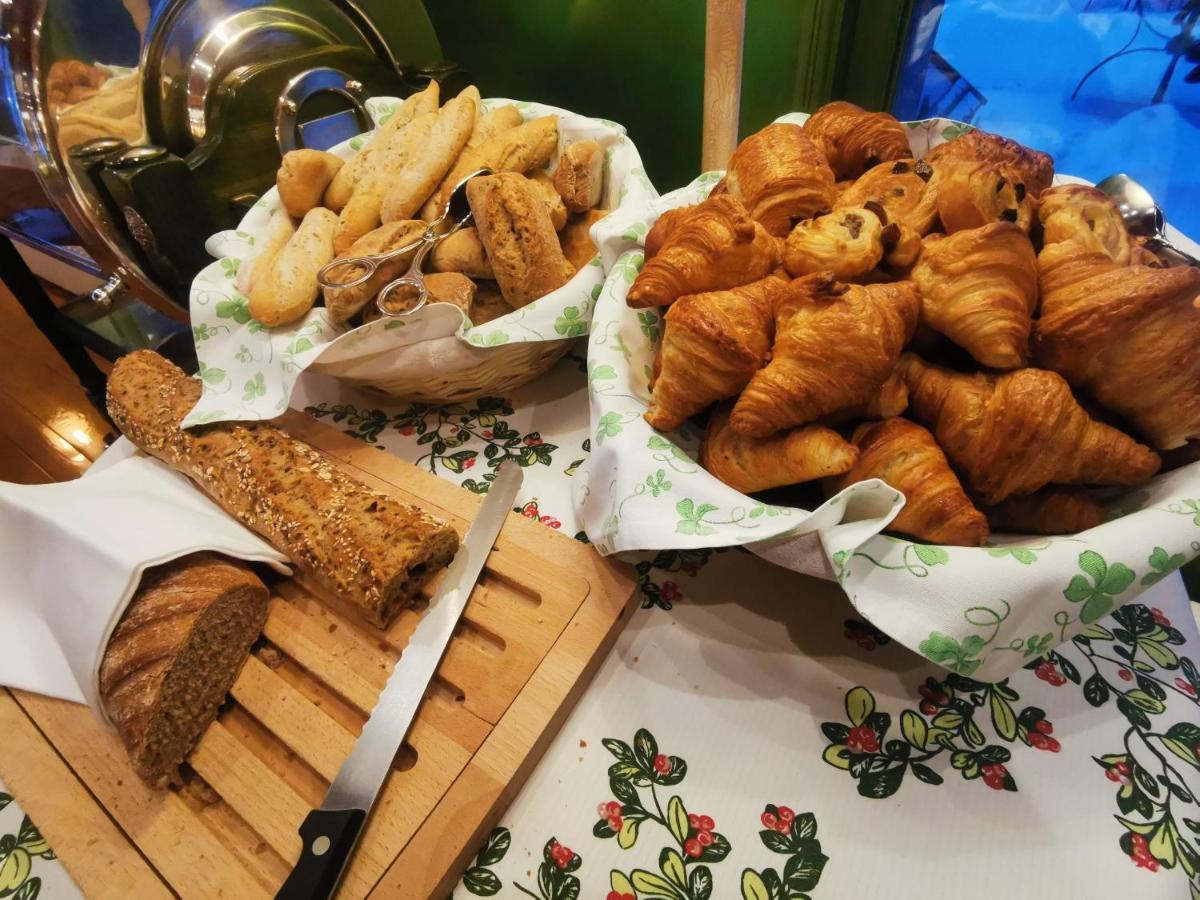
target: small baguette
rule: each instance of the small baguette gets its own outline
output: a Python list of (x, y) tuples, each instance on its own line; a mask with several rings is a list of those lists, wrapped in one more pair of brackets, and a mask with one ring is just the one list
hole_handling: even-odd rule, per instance
[[(464, 153), (521, 124), (521, 115), (513, 105), (506, 105), (484, 113), (477, 118), (475, 126), (465, 148)], [(421, 209), (420, 217), (426, 221), (432, 221), (440, 215), (445, 202), (457, 181), (451, 181), (451, 176), (457, 168), (457, 164)]]
[(318, 294), (317, 274), (321, 268), (333, 259), (333, 236), (338, 220), (336, 215), (322, 206), (309, 211), (296, 231), (274, 258), (269, 267), (256, 282), (249, 298), (249, 310), (253, 318), (266, 326), (271, 327), (290, 323), (304, 316), (313, 306)]
[(124, 744), (137, 775), (156, 788), (177, 780), (179, 766), (215, 717), (266, 620), (269, 596), (265, 586), (246, 565), (207, 552), (194, 554), (148, 569), (109, 641), (102, 658), (99, 675), (101, 702)]
[(583, 212), (598, 205), (601, 198), (603, 178), (603, 150), (595, 139), (587, 139), (569, 144), (561, 155), (554, 176), (554, 183), (567, 208), (573, 212)]
[(403, 167), (391, 175), (390, 184), (382, 201), (380, 215), (383, 222), (411, 219), (440, 183), (462, 151), (474, 125), (478, 104), (469, 97), (459, 96), (447, 103), (439, 112), (435, 123), (427, 139), (405, 163)]
[[(411, 252), (405, 253), (380, 264), (371, 277), (361, 284), (345, 288), (324, 287), (323, 292), (326, 306), (333, 321), (342, 322), (349, 320), (377, 295), (384, 285), (404, 272), (410, 263), (416, 248)], [(425, 230), (425, 223), (416, 220), (406, 220), (386, 224), (367, 233), (337, 258), (382, 254), (416, 242)], [(351, 270), (343, 280), (349, 281), (361, 273)]]
[(434, 270), (440, 272), (458, 272), (473, 278), (493, 279), (494, 275), (491, 265), (481, 242), (476, 228), (464, 228), (443, 239), (435, 247), (431, 254), (431, 262)]
[(545, 204), (553, 226), (556, 232), (561, 231), (568, 221), (568, 210), (550, 175), (542, 171), (538, 171), (529, 176), (530, 181), (536, 189)]
[(235, 280), (235, 286), (242, 295), (248, 297), (252, 292), (256, 283), (269, 271), (272, 263), (280, 251), (296, 232), (296, 225), (284, 209), (277, 209), (270, 218), (262, 236), (255, 242), (255, 253), (240, 264)]
[(186, 431), (179, 424), (199, 399), (202, 385), (154, 351), (140, 350), (118, 359), (108, 381), (108, 412), (118, 427), (137, 447), (189, 476), (233, 516), (285, 553), (306, 578), (329, 597), (346, 604), (372, 623), (385, 628), (401, 608), (412, 603), (426, 582), (452, 559), (459, 544), (454, 528), (421, 510), (368, 488), (309, 446), (268, 424), (217, 424)]
[(391, 117), (374, 131), (362, 150), (337, 172), (324, 196), (324, 206), (339, 213), (350, 200), (356, 186), (365, 173), (372, 170), (377, 156), (414, 119), (438, 109), (440, 95), (440, 87), (438, 81), (432, 81), (425, 89), (406, 98), (394, 111)]
[(310, 210), (320, 205), (325, 191), (344, 163), (342, 159), (330, 153), (311, 149), (299, 149), (285, 154), (277, 174), (276, 183), (281, 203), (290, 216), (301, 218)]

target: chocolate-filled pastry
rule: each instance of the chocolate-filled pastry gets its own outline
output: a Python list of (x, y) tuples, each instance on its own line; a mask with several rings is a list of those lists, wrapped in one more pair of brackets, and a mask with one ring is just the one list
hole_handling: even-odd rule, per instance
[(836, 101), (821, 106), (808, 118), (803, 127), (805, 132), (823, 152), (838, 180), (856, 178), (865, 171), (883, 162), (910, 158), (912, 154), (904, 127), (890, 114), (882, 112), (869, 113), (855, 104), (845, 101)]
[(1090, 250), (1102, 252), (1118, 265), (1130, 265), (1134, 246), (1114, 199), (1094, 187), (1077, 183), (1048, 188), (1039, 198), (1038, 216), (1043, 226), (1043, 243), (1047, 245), (1069, 241), (1078, 243)]
[(925, 239), (922, 255), (910, 274), (922, 297), (922, 322), (953, 340), (984, 366), (1002, 369), (1016, 368), (1026, 361), (1033, 314), (1037, 300), (1037, 261), (1030, 241), (1016, 224), (1001, 222), (945, 236), (931, 235)]
[(810, 422), (849, 406), (866, 403), (879, 391), (916, 326), (919, 312), (919, 297), (910, 283), (858, 285), (840, 283), (824, 272), (791, 281), (776, 300), (775, 339), (769, 364), (752, 378), (737, 401), (732, 416), (732, 426), (745, 436), (760, 437)]
[(1054, 173), (1053, 160), (1048, 154), (1028, 148), (1013, 140), (977, 129), (973, 129), (956, 138), (932, 148), (924, 159), (938, 171), (943, 163), (962, 161), (989, 163), (1015, 172), (1017, 179), (1036, 200), (1040, 193), (1051, 185)]
[(846, 472), (852, 467), (858, 455), (857, 450), (832, 429), (821, 425), (808, 425), (767, 438), (747, 438), (740, 435), (729, 425), (732, 404), (726, 403), (719, 406), (710, 417), (700, 449), (699, 462), (706, 470), (728, 486), (745, 494), (805, 482)]
[(884, 225), (875, 212), (863, 207), (842, 207), (831, 213), (799, 222), (786, 239), (783, 263), (788, 272), (795, 277), (823, 271), (829, 272), (837, 279), (848, 280), (874, 269), (882, 259), (884, 251), (883, 240)]
[(1035, 330), (1034, 357), (1038, 364), (1052, 369), (1107, 408), (1124, 416), (1138, 433), (1159, 449), (1172, 449), (1200, 436), (1200, 310), (1200, 269), (1189, 266), (1158, 268), (1141, 265), (1121, 265), (1099, 250), (1089, 249), (1090, 243), (1071, 240), (1045, 246), (1037, 259), (1043, 308)]
[(667, 305), (682, 295), (730, 288), (763, 278), (777, 266), (780, 255), (780, 242), (767, 233), (761, 224), (751, 219), (739, 201), (729, 195), (712, 197), (690, 208), (679, 218), (653, 259), (647, 261), (627, 293), (627, 305), (634, 309)]
[(836, 197), (833, 173), (821, 152), (800, 126), (794, 124), (776, 123), (765, 127), (740, 143), (730, 159), (725, 182), (729, 194), (741, 201), (753, 219), (759, 222), (774, 236), (786, 236), (795, 222), (832, 209)]
[(1143, 483), (1156, 473), (1161, 461), (1155, 453), (1118, 430), (1093, 420), (1074, 398), (1065, 380), (1053, 372), (1028, 368), (998, 375), (960, 373), (929, 364), (912, 354), (905, 354), (900, 363), (910, 391), (909, 413), (932, 430), (941, 446), (972, 492), (985, 504), (994, 505), (1014, 495), (1029, 494), (1048, 484), (1134, 485)]
[(946, 233), (975, 228), (997, 222), (1009, 222), (1017, 225), (1028, 234), (1035, 218), (1035, 202), (1033, 193), (1028, 190), (1013, 168), (984, 162), (948, 161), (939, 166), (935, 180), (936, 209)]
[(530, 181), (520, 174), (506, 172), (472, 179), (466, 189), (479, 237), (505, 300), (516, 309), (562, 287), (576, 272), (564, 256), (545, 204)]
[(921, 426), (902, 418), (890, 418), (882, 421), (862, 423), (855, 431), (851, 441), (859, 450), (857, 462), (844, 474), (825, 483), (827, 492), (832, 495), (857, 482), (873, 478), (881, 479), (905, 496), (906, 503), (887, 529), (899, 531), (921, 541), (960, 546), (980, 546), (990, 534), (985, 516), (970, 501), (933, 436)]
[(932, 187), (933, 171), (927, 162), (910, 159), (903, 159), (881, 163), (873, 167), (838, 193), (836, 207), (865, 206), (870, 202), (878, 203), (886, 212), (889, 221), (906, 225), (920, 236), (927, 234), (937, 222), (936, 191)]

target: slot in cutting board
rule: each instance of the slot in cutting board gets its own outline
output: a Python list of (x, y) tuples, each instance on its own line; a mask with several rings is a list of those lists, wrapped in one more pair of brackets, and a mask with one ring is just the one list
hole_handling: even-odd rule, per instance
[[(265, 633), (236, 681), (226, 705), (188, 758), (186, 785), (165, 791), (150, 790), (134, 774), (116, 737), (84, 707), (16, 690), (0, 698), (0, 719), (17, 744), (0, 756), (0, 773), (88, 896), (126, 896), (132, 882), (189, 897), (256, 897), (273, 895), (300, 851), (297, 826), (320, 800), (358, 733), (423, 610), (405, 610), (385, 632), (324, 601), (297, 579), (275, 579)], [(373, 813), (337, 896), (447, 897), (477, 848), (525, 781), (609, 649), (632, 603), (636, 584), (632, 569), (515, 512), (510, 514)], [(463, 535), (482, 498), (293, 411), (280, 424), (371, 486), (444, 517)], [(77, 831), (86, 826), (99, 838), (89, 844)], [(129, 873), (121, 882), (112, 881), (114, 864)]]

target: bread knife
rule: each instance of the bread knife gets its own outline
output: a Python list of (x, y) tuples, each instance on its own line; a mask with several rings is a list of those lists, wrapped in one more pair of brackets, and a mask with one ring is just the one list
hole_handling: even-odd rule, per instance
[(298, 830), (303, 842), (300, 858), (276, 895), (277, 900), (324, 900), (334, 894), (372, 807), (432, 679), (522, 483), (523, 471), (515, 461), (507, 461), (499, 467), (497, 476), (430, 603), (393, 670), (349, 756), (344, 760), (319, 809), (311, 811)]

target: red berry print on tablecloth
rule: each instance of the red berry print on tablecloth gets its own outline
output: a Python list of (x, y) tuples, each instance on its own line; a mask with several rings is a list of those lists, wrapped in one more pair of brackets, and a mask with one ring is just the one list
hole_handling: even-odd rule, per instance
[(639, 578), (639, 587), (642, 593), (642, 608), (658, 607), (665, 610), (671, 609), (673, 604), (683, 597), (683, 593), (673, 579), (658, 581), (663, 574), (680, 573), (690, 576), (696, 576), (714, 554), (727, 552), (729, 548), (693, 550), (668, 550), (658, 552), (652, 560), (642, 560), (635, 564), (635, 570)]
[(872, 651), (890, 642), (890, 637), (866, 621), (857, 619), (848, 619), (843, 622), (844, 628), (843, 635), (846, 639), (854, 642), (862, 649), (866, 651)]
[(1122, 667), (1118, 671), (1118, 676), (1124, 681), (1129, 682), (1133, 680), (1133, 673), (1128, 668)]
[(1053, 663), (1048, 661), (1040, 663), (1035, 672), (1036, 676), (1041, 680), (1046, 682), (1056, 687), (1064, 685), (1067, 680), (1058, 670)]
[(749, 868), (742, 872), (741, 893), (743, 900), (759, 900), (764, 897), (773, 898), (807, 897), (817, 885), (828, 859), (822, 852), (820, 841), (816, 838), (817, 824), (815, 816), (809, 812), (797, 814), (790, 807), (766, 804), (759, 820), (766, 827), (758, 834), (765, 848), (788, 857), (782, 871), (772, 868), (757, 870)]
[(601, 839), (615, 838), (622, 851), (633, 848), (646, 828), (654, 827), (657, 833), (665, 832), (672, 842), (659, 852), (659, 872), (637, 869), (627, 872), (613, 870), (610, 874), (611, 891), (618, 896), (628, 893), (637, 895), (634, 884), (670, 884), (670, 896), (676, 900), (704, 900), (712, 895), (713, 879), (709, 865), (725, 860), (731, 849), (728, 839), (717, 830), (714, 817), (706, 813), (687, 810), (681, 796), (667, 793), (665, 789), (683, 782), (687, 772), (687, 764), (682, 758), (659, 751), (657, 741), (648, 730), (639, 728), (631, 745), (619, 739), (605, 738), (602, 743), (616, 760), (608, 769), (610, 787), (621, 804), (621, 826), (615, 828), (606, 802), (596, 809), (600, 817), (593, 827), (593, 835)]
[(1156, 607), (1150, 609), (1153, 620), (1159, 625), (1165, 627), (1170, 627), (1171, 623), (1170, 619), (1166, 617), (1162, 610)]
[(542, 861), (538, 868), (537, 891), (517, 882), (513, 882), (513, 886), (523, 894), (541, 900), (567, 900), (580, 897), (581, 881), (574, 873), (582, 867), (583, 859), (575, 851), (552, 836), (543, 847)]

